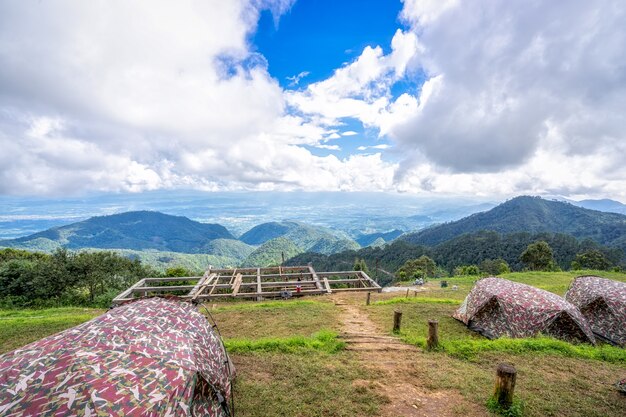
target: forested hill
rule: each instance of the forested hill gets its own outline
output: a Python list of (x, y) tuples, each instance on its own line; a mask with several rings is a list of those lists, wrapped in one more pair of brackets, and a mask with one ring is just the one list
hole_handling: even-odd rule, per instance
[(399, 239), (381, 248), (368, 247), (357, 251), (348, 251), (327, 256), (315, 253), (303, 253), (287, 261), (287, 265), (304, 265), (311, 261), (317, 270), (346, 270), (352, 268), (356, 259), (364, 259), (373, 277), (376, 273), (375, 268), (379, 265), (378, 278), (384, 284), (392, 281), (390, 274), (395, 273), (406, 261), (426, 255), (432, 258), (438, 266), (450, 273), (457, 267), (468, 265), (479, 265), (497, 259), (505, 260), (512, 270), (517, 271), (524, 269), (520, 256), (528, 245), (539, 240), (547, 242), (553, 251), (555, 263), (562, 269), (569, 269), (577, 254), (593, 249), (600, 250), (612, 266), (624, 264), (624, 253), (619, 249), (602, 246), (589, 239), (579, 240), (570, 235), (549, 233), (533, 233), (522, 232), (503, 235), (492, 231), (481, 231), (475, 233), (465, 234), (432, 247), (417, 245)]
[(488, 211), (472, 215), (460, 220), (435, 226), (418, 232), (405, 235), (399, 238), (414, 244), (433, 246), (468, 233), (473, 233), (484, 230), (489, 230), (504, 234), (519, 232), (539, 233), (544, 232), (569, 234), (577, 238), (590, 238), (601, 244), (626, 249), (626, 216), (619, 214), (602, 212), (583, 208), (567, 203), (542, 199), (538, 197), (521, 196), (510, 200)]
[(354, 250), (360, 248), (359, 244), (353, 240), (329, 229), (319, 226), (313, 226), (297, 222), (285, 221), (283, 222), (271, 222), (258, 225), (249, 230), (240, 237), (240, 240), (250, 245), (260, 245), (277, 238), (283, 238), (289, 240), (303, 251), (309, 251), (327, 254), (349, 250)]
[(200, 223), (181, 216), (173, 216), (157, 212), (145, 211), (137, 211), (105, 216), (93, 217), (84, 221), (50, 229), (28, 236), (16, 239), (0, 241), (0, 246), (15, 246), (40, 250), (51, 250), (61, 246), (71, 249), (89, 248), (110, 249), (125, 248), (139, 250), (151, 249), (165, 251), (192, 253), (200, 253), (206, 251), (206, 245), (217, 239), (234, 239), (230, 232), (222, 225)]

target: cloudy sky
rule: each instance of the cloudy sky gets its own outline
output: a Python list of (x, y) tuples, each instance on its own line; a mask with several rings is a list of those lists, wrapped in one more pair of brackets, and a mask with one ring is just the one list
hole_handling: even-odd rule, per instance
[(571, 197), (610, 197), (626, 201), (626, 3), (622, 0), (519, 1), (503, 0), (198, 0), (194, 1), (58, 0), (0, 0), (0, 195), (66, 196), (88, 192), (138, 192), (155, 189), (384, 191), (423, 194), (508, 197), (518, 194), (561, 195)]

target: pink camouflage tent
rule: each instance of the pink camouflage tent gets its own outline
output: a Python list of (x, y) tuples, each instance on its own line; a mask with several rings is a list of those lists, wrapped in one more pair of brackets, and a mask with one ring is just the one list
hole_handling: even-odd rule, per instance
[(565, 340), (595, 343), (594, 337), (588, 324), (577, 308), (558, 295), (527, 285), (489, 276), (477, 282), (453, 317), (464, 323), (471, 329), (491, 339), (504, 336), (515, 338), (531, 337), (541, 333)]
[(575, 278), (565, 296), (567, 301), (578, 307), (589, 323), (592, 330), (599, 338), (620, 346), (626, 345), (626, 283), (594, 276), (582, 276)]
[(0, 415), (5, 416), (210, 416), (220, 417), (231, 415), (231, 381), (233, 370), (220, 338), (208, 321), (193, 304), (176, 299), (150, 298), (135, 301), (119, 306), (93, 320), (0, 356)]

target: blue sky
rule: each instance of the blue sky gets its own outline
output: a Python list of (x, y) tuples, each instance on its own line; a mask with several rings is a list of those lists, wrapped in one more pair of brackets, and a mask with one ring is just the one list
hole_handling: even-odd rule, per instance
[(626, 4), (621, 0), (575, 0), (564, 4), (548, 0), (530, 2), (450, 0), (319, 0), (207, 0), (195, 2), (45, 1), (0, 2), (0, 196), (78, 196), (90, 193), (140, 193), (153, 190), (252, 191), (337, 191), (402, 193), (418, 196), (472, 196), (501, 199), (521, 194), (555, 195), (576, 199), (609, 197), (626, 202), (626, 69)]

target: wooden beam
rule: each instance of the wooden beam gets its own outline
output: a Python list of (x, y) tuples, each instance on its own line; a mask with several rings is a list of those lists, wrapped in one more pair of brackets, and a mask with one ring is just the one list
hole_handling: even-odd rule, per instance
[[(261, 293), (262, 291), (261, 279), (261, 275), (260, 268), (257, 268), (257, 293)], [(261, 296), (257, 296), (257, 301), (261, 301), (262, 297)]]
[(120, 294), (114, 299), (112, 301), (113, 305), (123, 301), (127, 301), (130, 295), (132, 300), (133, 289), (142, 286), (145, 284), (146, 279), (141, 279), (128, 289)]
[(329, 284), (329, 280), (325, 277), (323, 279), (326, 292), (330, 294), (331, 292), (332, 294), (332, 290)]
[(192, 300), (196, 300), (198, 295), (202, 293), (213, 281), (217, 282), (218, 280), (218, 275), (215, 273), (211, 273), (207, 278), (207, 279), (203, 281), (202, 285), (197, 286), (197, 288), (194, 294), (194, 290), (191, 291), (189, 295), (193, 295), (193, 296)]
[(235, 280), (232, 287), (233, 289), (231, 296), (234, 297), (236, 297), (239, 291), (241, 285), (242, 277), (242, 273), (241, 275), (240, 273), (236, 275)]
[(189, 277), (155, 277), (145, 278), (145, 283), (167, 282), (172, 281), (197, 281), (203, 278), (203, 276), (191, 276)]
[(197, 283), (193, 289), (192, 289), (188, 295), (193, 296), (196, 292), (201, 286), (208, 278), (210, 274), (210, 268), (206, 270), (203, 276)]

